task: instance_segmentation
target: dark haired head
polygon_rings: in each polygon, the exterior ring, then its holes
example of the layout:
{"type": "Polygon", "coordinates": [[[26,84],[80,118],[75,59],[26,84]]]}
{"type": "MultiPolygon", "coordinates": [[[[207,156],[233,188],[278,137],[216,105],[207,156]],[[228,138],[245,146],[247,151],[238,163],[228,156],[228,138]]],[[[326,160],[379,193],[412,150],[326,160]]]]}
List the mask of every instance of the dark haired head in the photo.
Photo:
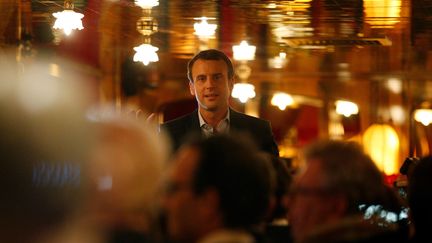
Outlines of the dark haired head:
{"type": "Polygon", "coordinates": [[[429,232],[430,226],[432,222],[432,191],[431,187],[432,183],[432,156],[428,156],[420,159],[413,169],[410,177],[408,183],[408,203],[410,207],[411,211],[412,218],[414,223],[416,233],[416,237],[422,238],[426,237],[430,237],[429,232]]]}
{"type": "Polygon", "coordinates": [[[194,82],[192,74],[192,68],[195,62],[200,59],[205,60],[222,60],[226,63],[228,72],[228,78],[230,79],[234,77],[234,69],[233,65],[231,61],[226,54],[218,50],[214,49],[208,49],[210,50],[205,50],[200,52],[193,57],[188,63],[187,70],[187,76],[190,82],[194,82]]]}
{"type": "Polygon", "coordinates": [[[199,194],[211,188],[216,190],[219,195],[220,205],[220,209],[225,227],[232,228],[246,228],[261,221],[265,215],[269,204],[272,186],[272,176],[270,162],[249,142],[236,138],[225,136],[216,136],[205,139],[197,139],[188,144],[193,148],[197,149],[200,155],[198,163],[192,183],[195,193],[199,194]]]}

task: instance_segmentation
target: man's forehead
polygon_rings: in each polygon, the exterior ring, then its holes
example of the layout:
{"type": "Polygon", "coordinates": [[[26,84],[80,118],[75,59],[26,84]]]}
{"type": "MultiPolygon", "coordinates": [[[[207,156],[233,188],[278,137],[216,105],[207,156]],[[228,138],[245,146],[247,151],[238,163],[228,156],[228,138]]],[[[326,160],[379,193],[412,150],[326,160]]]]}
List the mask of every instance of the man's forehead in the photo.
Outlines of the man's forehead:
{"type": "Polygon", "coordinates": [[[210,68],[213,70],[215,70],[215,69],[221,72],[224,71],[226,72],[228,68],[226,64],[223,60],[214,60],[198,59],[194,64],[192,68],[192,71],[202,71],[206,70],[210,68]]]}

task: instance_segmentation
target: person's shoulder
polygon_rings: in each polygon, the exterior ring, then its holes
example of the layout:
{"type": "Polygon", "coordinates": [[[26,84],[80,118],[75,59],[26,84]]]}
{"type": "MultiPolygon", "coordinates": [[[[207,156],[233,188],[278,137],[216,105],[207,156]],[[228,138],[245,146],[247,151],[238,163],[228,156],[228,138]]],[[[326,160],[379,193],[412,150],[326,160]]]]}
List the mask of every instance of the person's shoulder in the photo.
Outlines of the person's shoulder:
{"type": "Polygon", "coordinates": [[[233,117],[231,118],[236,117],[245,120],[247,120],[249,122],[263,124],[267,124],[270,122],[266,120],[256,117],[239,112],[231,109],[231,114],[229,114],[233,117]]]}
{"type": "Polygon", "coordinates": [[[191,118],[194,114],[194,112],[192,112],[174,119],[167,121],[161,124],[162,129],[163,128],[167,128],[181,126],[184,124],[189,122],[191,118]]]}

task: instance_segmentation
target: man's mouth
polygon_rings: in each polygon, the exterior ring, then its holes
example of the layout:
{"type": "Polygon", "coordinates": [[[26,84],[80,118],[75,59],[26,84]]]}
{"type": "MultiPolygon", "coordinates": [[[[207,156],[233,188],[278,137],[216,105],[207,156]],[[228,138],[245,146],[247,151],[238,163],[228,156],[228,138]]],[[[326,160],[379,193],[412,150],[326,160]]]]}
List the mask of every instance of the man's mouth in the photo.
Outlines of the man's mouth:
{"type": "Polygon", "coordinates": [[[208,94],[203,97],[208,98],[215,98],[219,96],[216,94],[208,94]]]}

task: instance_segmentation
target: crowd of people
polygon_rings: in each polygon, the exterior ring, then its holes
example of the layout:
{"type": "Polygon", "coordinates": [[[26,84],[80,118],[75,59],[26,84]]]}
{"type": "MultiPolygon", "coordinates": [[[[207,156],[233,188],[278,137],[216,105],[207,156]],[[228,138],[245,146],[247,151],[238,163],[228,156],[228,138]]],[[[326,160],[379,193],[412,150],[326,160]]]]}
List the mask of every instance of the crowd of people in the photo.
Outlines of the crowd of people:
{"type": "Polygon", "coordinates": [[[34,75],[11,76],[0,88],[0,147],[2,156],[0,184],[3,192],[0,196],[0,242],[113,242],[117,243],[153,242],[170,243],[195,242],[202,243],[357,242],[431,242],[428,232],[432,219],[431,199],[432,157],[421,158],[409,173],[408,200],[401,198],[395,188],[385,182],[382,174],[360,145],[352,142],[324,140],[309,144],[302,152],[303,166],[294,171],[279,154],[268,122],[235,111],[229,107],[228,99],[233,83],[234,73],[231,62],[221,51],[209,50],[198,54],[188,65],[188,74],[191,94],[197,98],[198,108],[194,113],[160,126],[122,116],[115,112],[94,112],[90,115],[87,108],[75,100],[82,98],[82,91],[75,87],[41,74],[40,79],[52,86],[49,94],[39,94],[36,85],[31,85],[34,75]]]}

